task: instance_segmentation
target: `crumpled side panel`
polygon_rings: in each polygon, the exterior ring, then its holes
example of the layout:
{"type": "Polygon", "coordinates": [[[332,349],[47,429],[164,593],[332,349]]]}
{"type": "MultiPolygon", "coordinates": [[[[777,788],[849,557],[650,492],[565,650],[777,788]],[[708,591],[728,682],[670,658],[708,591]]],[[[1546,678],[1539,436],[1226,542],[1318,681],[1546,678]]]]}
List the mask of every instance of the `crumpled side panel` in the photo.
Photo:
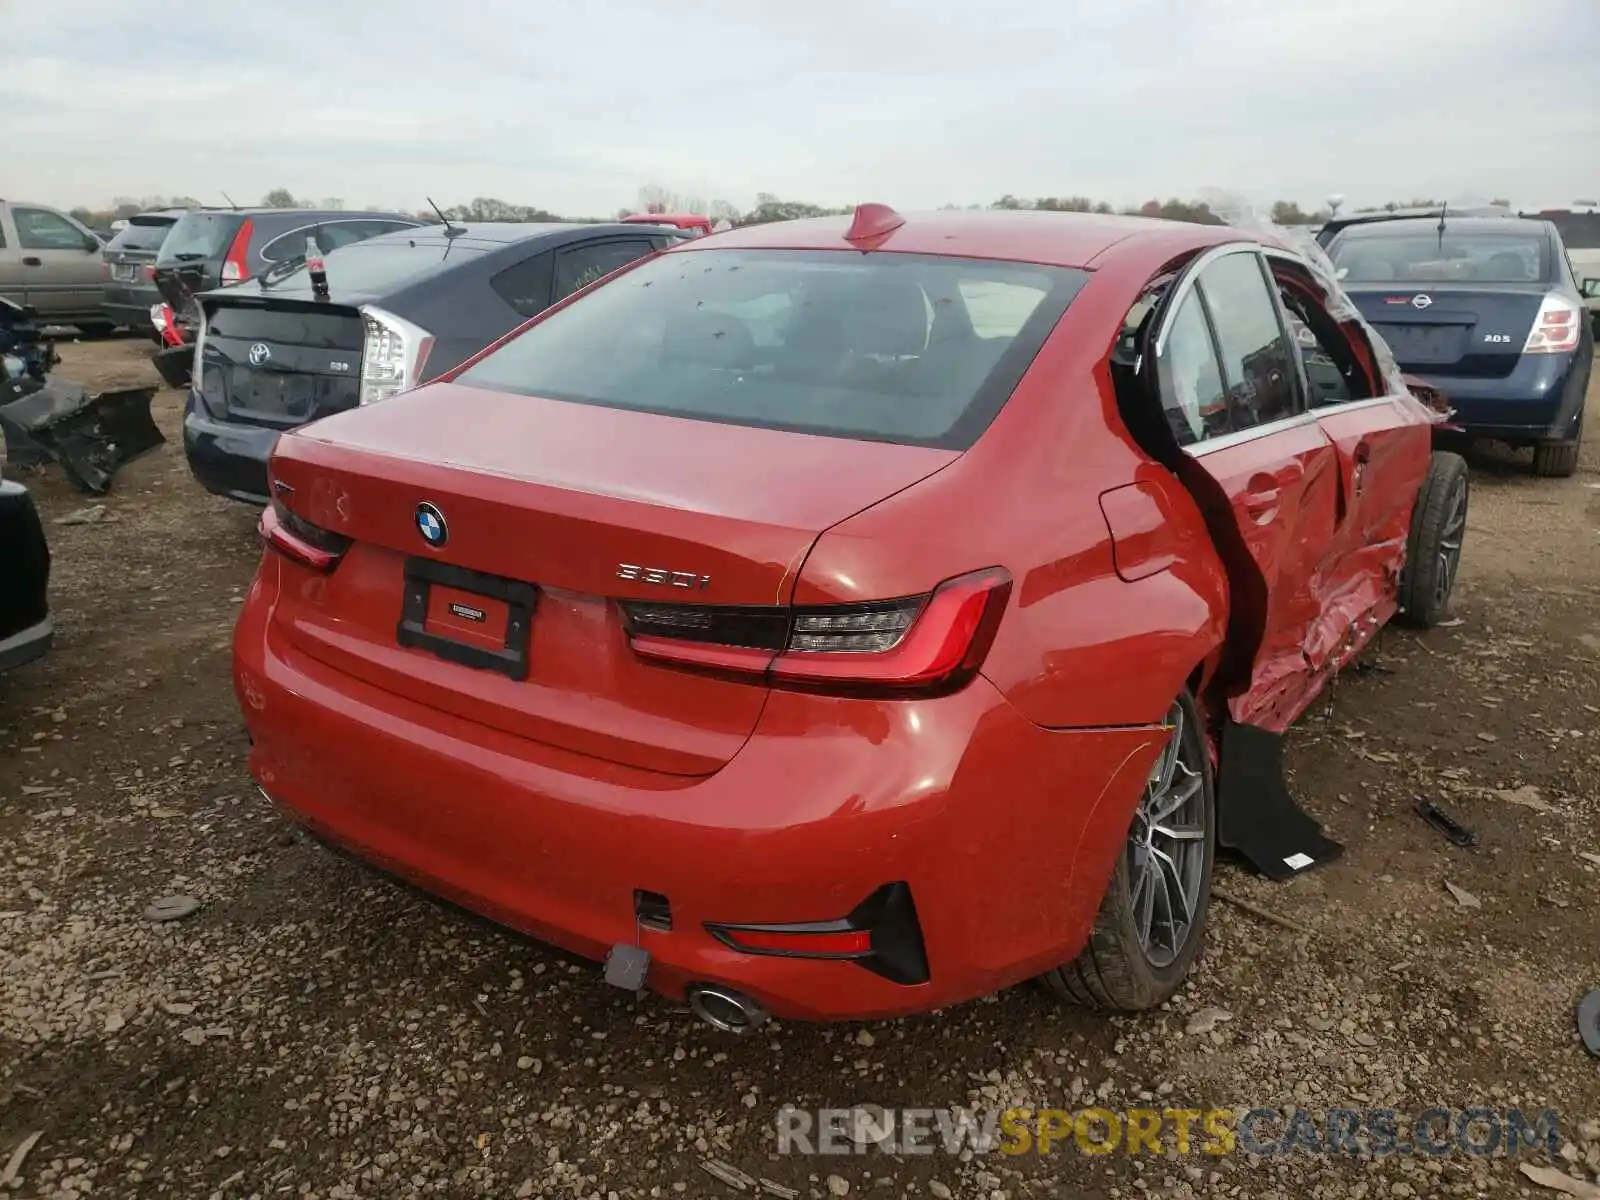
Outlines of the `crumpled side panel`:
{"type": "MultiPolygon", "coordinates": [[[[1357,656],[1398,609],[1398,584],[1404,565],[1414,491],[1427,467],[1430,425],[1446,420],[1444,402],[1426,404],[1407,399],[1397,425],[1383,418],[1364,428],[1354,413],[1344,419],[1335,407],[1326,413],[1341,459],[1339,526],[1325,562],[1310,583],[1319,607],[1297,646],[1259,647],[1247,688],[1228,696],[1227,705],[1232,720],[1281,734],[1300,715],[1333,676],[1357,656]],[[1371,439],[1375,454],[1365,496],[1350,476],[1350,452],[1357,439],[1371,439]]],[[[1302,263],[1319,293],[1318,301],[1341,326],[1359,355],[1367,351],[1366,367],[1383,395],[1409,396],[1406,379],[1384,340],[1371,328],[1341,286],[1330,258],[1307,230],[1276,225],[1239,196],[1214,191],[1204,198],[1223,223],[1248,231],[1259,242],[1289,251],[1302,263]]]]}

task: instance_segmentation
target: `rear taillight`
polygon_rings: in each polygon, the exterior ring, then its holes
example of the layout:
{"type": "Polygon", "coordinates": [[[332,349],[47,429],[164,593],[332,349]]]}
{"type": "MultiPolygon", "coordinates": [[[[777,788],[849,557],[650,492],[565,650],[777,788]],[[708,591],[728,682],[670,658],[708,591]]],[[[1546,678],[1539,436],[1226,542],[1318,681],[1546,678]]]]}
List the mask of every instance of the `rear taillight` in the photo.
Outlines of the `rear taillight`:
{"type": "Polygon", "coordinates": [[[416,386],[420,382],[434,339],[429,332],[387,311],[371,306],[362,306],[364,338],[359,402],[364,405],[385,399],[416,386]]]}
{"type": "Polygon", "coordinates": [[[1563,297],[1552,294],[1544,298],[1537,318],[1525,344],[1523,353],[1548,353],[1569,352],[1576,349],[1580,339],[1582,310],[1563,297]]]}
{"type": "Polygon", "coordinates": [[[225,256],[221,272],[221,280],[225,283],[239,282],[248,277],[248,250],[253,230],[253,221],[245,217],[236,233],[225,256]]]}
{"type": "Polygon", "coordinates": [[[148,281],[154,282],[156,277],[156,268],[152,265],[144,265],[143,272],[148,281]]]}
{"type": "Polygon", "coordinates": [[[773,686],[803,690],[891,696],[941,694],[960,689],[977,673],[993,641],[1011,589],[1011,577],[995,567],[948,580],[927,595],[864,604],[798,608],[705,606],[620,601],[632,646],[644,658],[680,666],[764,678],[773,686]]]}
{"type": "Polygon", "coordinates": [[[351,540],[345,536],[323,529],[300,517],[276,499],[263,511],[259,525],[260,534],[269,547],[295,562],[320,572],[332,571],[350,546],[351,540]]]}

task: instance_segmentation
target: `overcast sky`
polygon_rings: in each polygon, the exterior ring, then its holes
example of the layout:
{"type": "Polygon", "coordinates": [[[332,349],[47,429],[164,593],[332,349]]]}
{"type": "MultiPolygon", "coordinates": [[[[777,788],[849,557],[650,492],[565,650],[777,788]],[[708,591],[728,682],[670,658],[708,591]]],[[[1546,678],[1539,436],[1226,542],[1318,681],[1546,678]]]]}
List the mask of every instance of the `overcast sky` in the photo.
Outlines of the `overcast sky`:
{"type": "Polygon", "coordinates": [[[160,4],[143,0],[0,0],[0,180],[6,198],[99,206],[117,195],[186,194],[217,203],[224,189],[243,204],[280,185],[299,195],[412,208],[430,194],[446,205],[485,195],[574,215],[605,215],[631,203],[644,183],[749,206],[758,192],[834,205],[877,199],[905,209],[1024,196],[1081,194],[1122,204],[1216,188],[1313,204],[1338,191],[1353,205],[1425,195],[1559,203],[1600,194],[1600,0],[996,0],[648,0],[292,0],[160,4]]]}

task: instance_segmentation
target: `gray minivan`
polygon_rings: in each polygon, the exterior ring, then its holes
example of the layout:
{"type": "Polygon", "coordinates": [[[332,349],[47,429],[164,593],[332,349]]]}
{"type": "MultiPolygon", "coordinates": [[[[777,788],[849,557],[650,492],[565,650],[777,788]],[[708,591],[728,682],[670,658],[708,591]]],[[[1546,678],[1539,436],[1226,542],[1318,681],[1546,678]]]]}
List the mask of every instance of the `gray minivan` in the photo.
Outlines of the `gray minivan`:
{"type": "Polygon", "coordinates": [[[63,211],[40,204],[0,200],[0,297],[37,311],[41,319],[50,324],[74,325],[85,334],[108,332],[113,326],[103,312],[104,282],[101,238],[63,211]]]}

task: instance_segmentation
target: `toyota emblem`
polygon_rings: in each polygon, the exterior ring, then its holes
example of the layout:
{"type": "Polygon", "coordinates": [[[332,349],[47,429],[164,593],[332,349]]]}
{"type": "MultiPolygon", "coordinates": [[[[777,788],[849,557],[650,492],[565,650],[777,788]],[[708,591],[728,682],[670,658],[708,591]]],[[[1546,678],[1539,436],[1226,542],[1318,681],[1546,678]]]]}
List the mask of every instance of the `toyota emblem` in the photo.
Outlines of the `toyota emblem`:
{"type": "Polygon", "coordinates": [[[1413,298],[1411,302],[1414,307],[1418,309],[1425,309],[1431,306],[1433,302],[1430,296],[1426,294],[1419,294],[1413,298]]]}
{"type": "Polygon", "coordinates": [[[265,364],[271,357],[271,350],[266,344],[258,342],[251,345],[248,351],[248,361],[253,366],[259,366],[265,364]]]}

